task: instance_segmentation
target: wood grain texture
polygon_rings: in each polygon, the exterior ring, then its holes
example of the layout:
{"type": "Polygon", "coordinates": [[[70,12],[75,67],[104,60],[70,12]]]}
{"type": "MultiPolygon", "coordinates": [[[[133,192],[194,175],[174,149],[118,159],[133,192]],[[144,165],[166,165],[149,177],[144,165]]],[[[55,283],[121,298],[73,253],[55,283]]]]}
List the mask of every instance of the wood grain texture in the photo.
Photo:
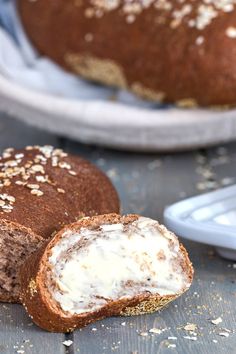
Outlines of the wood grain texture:
{"type": "MultiPolygon", "coordinates": [[[[52,353],[109,354],[115,353],[122,354],[164,354],[168,353],[189,354],[210,354],[214,351],[220,354],[234,354],[236,346],[236,335],[235,331],[236,315],[236,271],[231,262],[222,259],[216,255],[212,247],[183,240],[184,244],[188,249],[195,268],[195,279],[190,291],[172,304],[162,312],[149,315],[127,318],[112,318],[104,320],[66,336],[47,333],[33,325],[20,305],[0,305],[0,353],[16,353],[18,349],[14,345],[24,345],[23,351],[30,354],[52,353]],[[184,337],[196,337],[182,328],[188,323],[193,323],[197,325],[197,340],[192,340],[184,337]],[[73,340],[73,344],[66,350],[62,343],[65,338],[73,340]],[[220,317],[224,320],[218,325],[211,324],[211,320],[220,317]],[[151,328],[164,329],[160,334],[150,333],[151,328]],[[226,332],[225,328],[231,331],[228,337],[219,336],[219,332],[226,332]],[[25,339],[31,341],[21,344],[25,339]],[[178,339],[167,339],[174,336],[178,339]]],[[[72,143],[52,136],[19,123],[0,118],[0,149],[10,144],[17,147],[30,143],[51,143],[64,147],[67,151],[79,154],[92,161],[106,172],[117,188],[120,194],[124,213],[135,212],[158,219],[162,222],[162,214],[165,206],[183,198],[197,194],[221,185],[220,181],[226,177],[235,177],[235,170],[236,144],[230,144],[226,150],[217,148],[189,153],[170,155],[125,153],[72,143]],[[222,154],[226,156],[222,159],[222,154]]]]}

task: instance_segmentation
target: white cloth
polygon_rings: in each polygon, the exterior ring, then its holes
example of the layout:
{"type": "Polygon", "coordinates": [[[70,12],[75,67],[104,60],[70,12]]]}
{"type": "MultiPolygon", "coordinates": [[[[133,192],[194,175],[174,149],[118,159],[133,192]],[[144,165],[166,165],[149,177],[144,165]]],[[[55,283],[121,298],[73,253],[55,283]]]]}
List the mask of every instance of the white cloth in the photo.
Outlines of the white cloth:
{"type": "Polygon", "coordinates": [[[15,0],[0,0],[0,73],[5,76],[13,80],[17,83],[23,86],[46,93],[67,98],[74,98],[85,100],[93,99],[110,100],[108,99],[115,94],[118,102],[150,109],[164,107],[161,105],[155,104],[138,99],[137,97],[127,92],[91,83],[81,79],[76,76],[66,72],[46,57],[39,56],[36,51],[29,42],[25,34],[17,14],[15,0]]]}

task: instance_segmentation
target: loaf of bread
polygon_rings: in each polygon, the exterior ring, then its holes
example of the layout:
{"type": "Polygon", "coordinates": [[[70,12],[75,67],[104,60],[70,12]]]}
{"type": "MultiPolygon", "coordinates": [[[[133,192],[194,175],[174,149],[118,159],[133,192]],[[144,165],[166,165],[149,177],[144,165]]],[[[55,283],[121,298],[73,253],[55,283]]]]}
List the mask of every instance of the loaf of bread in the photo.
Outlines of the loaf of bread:
{"type": "Polygon", "coordinates": [[[193,269],[185,249],[179,242],[176,236],[154,220],[136,215],[120,216],[116,214],[106,215],[84,218],[77,222],[64,228],[47,244],[30,256],[23,265],[21,270],[22,302],[33,321],[45,330],[56,332],[69,332],[105,317],[121,315],[135,315],[157,311],[179,296],[190,287],[193,275],[193,269]]]}
{"type": "Polygon", "coordinates": [[[94,215],[104,213],[119,212],[119,201],[115,190],[106,176],[94,166],[82,158],[69,155],[58,149],[54,149],[50,146],[28,146],[25,150],[16,151],[12,148],[6,149],[0,159],[0,186],[1,190],[0,197],[0,301],[19,302],[19,269],[24,260],[46,240],[51,237],[52,233],[60,229],[66,224],[73,222],[86,215],[94,215]]]}
{"type": "Polygon", "coordinates": [[[236,12],[234,0],[186,0],[182,1],[176,0],[98,0],[39,0],[35,1],[25,0],[19,0],[19,12],[26,31],[29,37],[41,53],[48,56],[63,67],[89,79],[109,85],[131,90],[141,96],[156,101],[173,102],[181,106],[194,106],[198,105],[209,106],[230,106],[236,104],[236,66],[235,62],[236,48],[236,12]]]}

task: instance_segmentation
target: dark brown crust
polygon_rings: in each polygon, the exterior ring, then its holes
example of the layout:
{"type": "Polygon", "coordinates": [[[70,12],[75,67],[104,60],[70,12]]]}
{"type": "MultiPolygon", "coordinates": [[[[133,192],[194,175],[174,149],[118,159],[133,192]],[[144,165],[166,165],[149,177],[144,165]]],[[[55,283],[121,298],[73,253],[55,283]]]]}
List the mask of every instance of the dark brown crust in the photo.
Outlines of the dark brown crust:
{"type": "Polygon", "coordinates": [[[85,17],[85,10],[91,6],[92,1],[84,0],[77,1],[71,0],[39,0],[35,1],[19,0],[19,10],[26,31],[33,43],[41,53],[48,56],[65,68],[91,79],[110,84],[126,87],[148,98],[156,100],[160,95],[164,94],[164,101],[207,106],[224,105],[236,105],[235,94],[236,90],[235,39],[226,35],[227,27],[235,25],[236,8],[229,12],[217,10],[218,15],[202,30],[188,26],[191,16],[187,14],[178,26],[173,26],[173,11],[182,9],[185,4],[193,7],[195,14],[202,0],[179,2],[181,1],[170,1],[173,8],[171,12],[158,9],[153,5],[144,10],[138,15],[133,23],[127,23],[126,18],[120,7],[114,11],[105,12],[102,17],[85,17]],[[197,44],[198,37],[204,37],[204,43],[197,44]],[[96,65],[101,69],[96,71],[96,65]],[[101,74],[102,70],[108,73],[101,74]]]}
{"type": "MultiPolygon", "coordinates": [[[[32,236],[32,251],[37,249],[33,243],[33,239],[41,240],[50,238],[52,233],[60,229],[66,224],[73,222],[86,215],[90,215],[103,214],[113,212],[119,212],[119,200],[116,191],[107,177],[93,165],[80,157],[70,155],[62,158],[61,162],[69,164],[71,167],[70,171],[75,172],[75,175],[71,175],[68,169],[58,167],[52,167],[52,160],[48,159],[47,163],[43,167],[45,171],[44,176],[49,175],[50,183],[39,183],[35,182],[35,176],[42,173],[37,173],[33,175],[27,180],[27,184],[33,184],[37,183],[44,194],[41,196],[31,195],[31,189],[26,186],[18,185],[14,183],[22,178],[18,175],[9,179],[11,184],[10,185],[1,187],[0,201],[2,194],[6,194],[15,198],[12,211],[6,214],[0,206],[0,226],[8,224],[14,238],[14,229],[22,230],[22,235],[27,229],[27,233],[32,236]],[[59,190],[63,190],[63,193],[57,191],[59,190]]],[[[41,154],[37,147],[30,150],[15,150],[11,152],[11,156],[0,160],[1,165],[0,173],[2,173],[6,163],[13,160],[15,155],[23,153],[24,156],[19,166],[23,166],[29,161],[33,161],[36,155],[41,154]]],[[[0,301],[5,301],[14,302],[19,300],[17,296],[13,295],[11,291],[7,292],[3,291],[0,283],[0,301]]],[[[21,259],[19,259],[15,269],[17,269],[21,263],[21,259]]],[[[0,182],[5,178],[1,175],[0,182]]],[[[2,247],[8,247],[3,244],[2,247]]]]}
{"type": "MultiPolygon", "coordinates": [[[[111,316],[126,315],[137,315],[143,313],[153,312],[158,310],[177,297],[182,294],[176,294],[172,296],[168,296],[162,297],[158,295],[150,295],[146,294],[137,296],[129,300],[125,299],[109,303],[99,311],[72,316],[62,310],[59,305],[54,303],[45,285],[45,280],[48,267],[48,257],[50,256],[52,247],[56,244],[66,230],[78,230],[83,227],[88,228],[96,228],[102,224],[117,223],[129,224],[138,218],[138,215],[134,215],[120,216],[116,214],[107,214],[109,215],[97,216],[81,220],[73,224],[66,227],[57,234],[51,241],[44,245],[40,250],[32,255],[26,262],[21,269],[22,290],[22,302],[33,321],[42,328],[52,332],[68,332],[72,331],[76,328],[80,328],[100,319],[111,316]]],[[[184,256],[183,270],[186,274],[191,284],[193,275],[193,269],[187,253],[181,244],[181,251],[184,256]]]]}
{"type": "MultiPolygon", "coordinates": [[[[119,200],[116,192],[106,175],[88,161],[78,156],[69,155],[61,160],[68,163],[76,174],[75,176],[69,174],[67,169],[51,166],[52,162],[50,158],[44,167],[45,171],[45,175],[48,175],[53,184],[43,183],[37,183],[44,194],[41,198],[31,194],[30,189],[25,186],[20,186],[15,184],[19,177],[14,177],[10,186],[1,188],[1,194],[6,193],[15,197],[14,207],[11,213],[4,213],[0,208],[0,219],[12,221],[32,229],[32,231],[46,238],[50,237],[52,233],[60,229],[65,225],[75,221],[83,216],[89,216],[99,214],[104,214],[114,212],[119,212],[119,200]],[[66,193],[58,193],[58,188],[63,189],[66,193]]],[[[23,150],[15,150],[12,155],[24,153],[23,164],[27,161],[31,161],[40,153],[37,148],[29,151],[23,150]]],[[[34,176],[27,181],[27,184],[36,184],[34,176]]],[[[0,161],[3,163],[13,159],[13,156],[0,161]]]]}

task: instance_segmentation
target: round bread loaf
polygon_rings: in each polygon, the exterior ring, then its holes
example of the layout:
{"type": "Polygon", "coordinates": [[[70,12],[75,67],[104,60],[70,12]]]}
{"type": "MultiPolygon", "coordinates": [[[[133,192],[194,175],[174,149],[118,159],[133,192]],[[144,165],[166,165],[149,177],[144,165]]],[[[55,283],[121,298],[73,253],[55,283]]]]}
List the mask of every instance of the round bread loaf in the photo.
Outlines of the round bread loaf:
{"type": "Polygon", "coordinates": [[[176,236],[154,220],[136,215],[120,216],[116,214],[107,214],[83,219],[63,229],[47,244],[30,256],[23,265],[21,270],[22,302],[33,321],[41,327],[49,331],[58,332],[69,332],[105,317],[121,315],[135,315],[157,311],[179,296],[190,287],[193,275],[193,268],[185,249],[179,242],[176,236]]]}
{"type": "Polygon", "coordinates": [[[0,301],[7,301],[11,302],[19,300],[19,280],[18,273],[20,266],[28,255],[34,251],[47,239],[51,237],[52,233],[60,229],[66,224],[73,222],[86,215],[94,215],[104,213],[119,212],[119,201],[116,191],[106,176],[94,166],[82,158],[69,155],[59,149],[54,149],[50,146],[29,146],[22,150],[17,151],[12,148],[6,149],[0,159],[0,248],[1,252],[0,259],[0,301]]]}
{"type": "Polygon", "coordinates": [[[235,63],[236,49],[236,17],[235,0],[222,1],[218,0],[187,0],[183,1],[175,0],[129,0],[77,0],[39,0],[35,1],[25,0],[19,0],[19,11],[26,31],[29,37],[41,53],[48,56],[63,67],[91,80],[125,89],[131,90],[141,96],[156,101],[173,102],[180,106],[208,105],[213,106],[230,106],[236,104],[236,67],[235,63]]]}

